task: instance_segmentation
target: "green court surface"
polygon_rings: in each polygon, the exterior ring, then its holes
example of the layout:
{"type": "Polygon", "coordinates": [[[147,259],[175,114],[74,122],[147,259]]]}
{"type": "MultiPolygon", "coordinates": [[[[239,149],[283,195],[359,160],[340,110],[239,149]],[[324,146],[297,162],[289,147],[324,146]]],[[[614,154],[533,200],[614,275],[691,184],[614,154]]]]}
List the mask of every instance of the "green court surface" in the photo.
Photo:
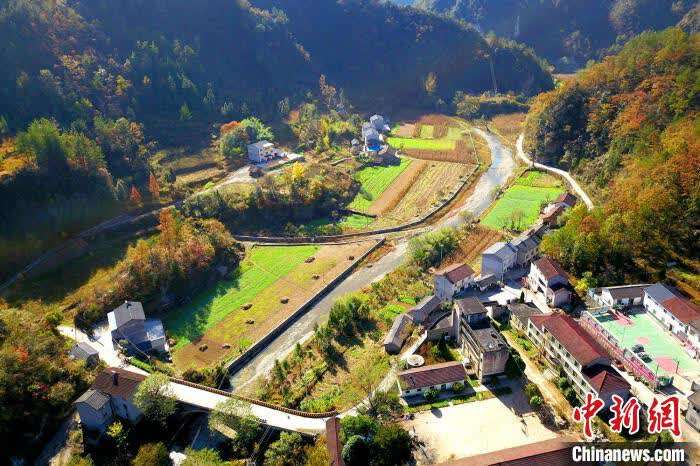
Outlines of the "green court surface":
{"type": "Polygon", "coordinates": [[[696,372],[700,370],[700,364],[690,356],[682,346],[680,342],[666,332],[647,312],[642,311],[628,315],[629,322],[618,318],[609,313],[595,315],[595,317],[606,330],[614,336],[626,348],[630,348],[636,344],[644,345],[644,351],[653,359],[645,364],[655,373],[673,375],[676,371],[676,364],[680,373],[696,372]]]}

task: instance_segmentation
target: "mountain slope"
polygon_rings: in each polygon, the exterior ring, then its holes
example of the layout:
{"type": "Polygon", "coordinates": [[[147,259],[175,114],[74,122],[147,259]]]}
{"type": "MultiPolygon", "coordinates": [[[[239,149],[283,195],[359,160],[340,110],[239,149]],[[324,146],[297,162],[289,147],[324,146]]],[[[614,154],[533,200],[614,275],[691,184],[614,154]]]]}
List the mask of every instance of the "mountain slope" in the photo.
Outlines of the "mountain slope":
{"type": "Polygon", "coordinates": [[[673,28],[657,33],[644,33],[627,43],[619,54],[611,56],[579,73],[559,88],[536,98],[526,121],[528,150],[537,157],[569,169],[589,187],[600,207],[589,213],[581,208],[572,213],[564,227],[544,241],[544,250],[560,259],[577,274],[592,272],[607,281],[620,281],[625,274],[643,276],[664,273],[668,261],[676,261],[694,269],[699,253],[700,223],[700,34],[688,35],[679,29],[673,28]]]}
{"type": "Polygon", "coordinates": [[[315,65],[329,76],[330,80],[349,91],[354,100],[374,101],[383,97],[388,101],[398,98],[415,98],[422,91],[422,82],[429,73],[435,73],[438,78],[437,94],[450,100],[456,90],[485,91],[493,88],[489,57],[493,57],[498,88],[530,95],[552,87],[550,78],[534,54],[513,44],[495,41],[490,45],[474,30],[456,22],[408,8],[366,0],[335,1],[299,0],[260,0],[255,3],[268,8],[281,8],[288,16],[290,29],[309,52],[315,65]]]}
{"type": "Polygon", "coordinates": [[[572,70],[583,65],[591,58],[599,58],[604,51],[617,43],[624,43],[625,39],[648,29],[661,29],[676,24],[693,5],[693,1],[655,0],[593,0],[584,2],[575,0],[501,0],[497,1],[475,0],[415,0],[414,5],[419,8],[448,15],[475,24],[484,32],[493,31],[500,36],[512,38],[533,48],[538,54],[557,66],[561,71],[572,70]]]}

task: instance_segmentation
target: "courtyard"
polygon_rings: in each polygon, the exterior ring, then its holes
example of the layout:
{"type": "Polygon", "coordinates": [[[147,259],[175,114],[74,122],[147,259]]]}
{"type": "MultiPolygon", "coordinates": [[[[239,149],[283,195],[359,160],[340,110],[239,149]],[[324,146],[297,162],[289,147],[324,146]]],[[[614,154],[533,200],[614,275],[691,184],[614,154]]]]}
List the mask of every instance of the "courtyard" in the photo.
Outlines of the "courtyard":
{"type": "Polygon", "coordinates": [[[543,425],[539,418],[531,409],[522,390],[522,385],[517,381],[511,381],[508,385],[512,388],[512,393],[481,401],[449,406],[415,414],[414,419],[402,422],[405,427],[425,444],[416,454],[417,464],[427,464],[446,461],[452,458],[461,458],[555,438],[557,434],[543,425]]]}

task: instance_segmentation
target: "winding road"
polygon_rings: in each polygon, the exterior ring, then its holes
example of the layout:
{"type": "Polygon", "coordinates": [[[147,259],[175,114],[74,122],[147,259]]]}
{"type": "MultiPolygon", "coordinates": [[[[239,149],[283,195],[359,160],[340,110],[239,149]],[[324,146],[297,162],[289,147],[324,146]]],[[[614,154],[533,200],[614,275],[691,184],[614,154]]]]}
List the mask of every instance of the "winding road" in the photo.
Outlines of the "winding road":
{"type": "Polygon", "coordinates": [[[588,195],[572,176],[567,172],[563,170],[536,162],[533,161],[525,152],[523,148],[524,137],[524,133],[520,133],[516,142],[516,151],[518,158],[519,158],[529,165],[558,175],[564,178],[585,204],[589,210],[593,209],[594,205],[592,201],[588,195]]]}
{"type": "MultiPolygon", "coordinates": [[[[395,248],[368,267],[361,268],[343,281],[305,314],[285,332],[273,341],[241,369],[230,376],[231,387],[236,391],[250,382],[258,376],[268,373],[273,366],[275,360],[284,358],[293,349],[297,342],[303,342],[311,336],[315,324],[323,321],[327,316],[333,303],[342,295],[356,291],[380,279],[401,265],[406,256],[408,248],[408,235],[397,240],[395,248]]],[[[462,212],[468,212],[475,217],[480,216],[492,203],[498,190],[514,172],[515,164],[511,151],[500,143],[499,139],[491,133],[475,128],[478,135],[486,140],[491,152],[491,165],[479,178],[472,193],[460,207],[455,209],[434,225],[428,228],[454,227],[464,222],[462,212]]]]}

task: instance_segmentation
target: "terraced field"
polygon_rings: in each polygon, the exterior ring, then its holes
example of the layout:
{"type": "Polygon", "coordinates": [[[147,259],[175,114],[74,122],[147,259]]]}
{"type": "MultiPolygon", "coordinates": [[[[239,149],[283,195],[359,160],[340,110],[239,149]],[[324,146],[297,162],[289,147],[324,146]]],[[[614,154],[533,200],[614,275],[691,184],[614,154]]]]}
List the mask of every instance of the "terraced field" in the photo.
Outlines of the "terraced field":
{"type": "Polygon", "coordinates": [[[360,192],[348,206],[349,209],[361,211],[366,211],[370,208],[372,204],[411,163],[411,159],[403,157],[398,165],[376,166],[369,166],[362,169],[355,173],[355,179],[360,182],[361,186],[360,192]]]}
{"type": "Polygon", "coordinates": [[[173,354],[173,362],[178,370],[215,363],[223,358],[232,357],[244,350],[276,326],[323,286],[348,266],[350,256],[358,257],[374,243],[370,241],[343,245],[256,246],[247,251],[247,255],[232,277],[195,296],[191,302],[170,312],[163,320],[168,336],[176,338],[173,354]]]}
{"type": "Polygon", "coordinates": [[[533,171],[528,171],[513,183],[480,222],[484,225],[496,229],[505,229],[515,231],[523,231],[533,224],[538,218],[542,206],[554,199],[565,191],[558,180],[547,174],[533,171]]]}
{"type": "Polygon", "coordinates": [[[427,115],[422,117],[416,123],[404,123],[393,128],[392,135],[386,140],[390,145],[411,157],[428,160],[464,163],[476,163],[480,160],[479,153],[483,148],[476,146],[484,143],[479,139],[474,139],[470,133],[471,127],[467,122],[453,117],[442,115],[427,115]]]}

